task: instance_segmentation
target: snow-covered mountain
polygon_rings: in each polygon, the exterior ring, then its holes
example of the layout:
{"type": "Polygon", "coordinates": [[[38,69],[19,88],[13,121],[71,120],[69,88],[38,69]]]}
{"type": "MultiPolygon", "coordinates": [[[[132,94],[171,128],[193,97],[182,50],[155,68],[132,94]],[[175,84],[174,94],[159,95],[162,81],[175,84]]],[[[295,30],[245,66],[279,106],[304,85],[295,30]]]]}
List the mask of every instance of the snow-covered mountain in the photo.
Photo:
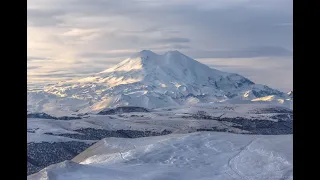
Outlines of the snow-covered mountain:
{"type": "Polygon", "coordinates": [[[200,103],[248,103],[249,100],[252,103],[275,103],[287,105],[291,103],[287,94],[263,85],[256,84],[243,76],[233,73],[228,73],[213,69],[177,51],[170,51],[160,55],[148,50],[144,50],[126,59],[115,66],[106,70],[89,77],[81,79],[62,82],[54,85],[47,86],[41,91],[28,91],[28,111],[33,112],[45,112],[51,114],[67,115],[79,113],[98,112],[107,108],[112,108],[120,106],[135,106],[149,108],[157,108],[180,105],[200,103]]]}

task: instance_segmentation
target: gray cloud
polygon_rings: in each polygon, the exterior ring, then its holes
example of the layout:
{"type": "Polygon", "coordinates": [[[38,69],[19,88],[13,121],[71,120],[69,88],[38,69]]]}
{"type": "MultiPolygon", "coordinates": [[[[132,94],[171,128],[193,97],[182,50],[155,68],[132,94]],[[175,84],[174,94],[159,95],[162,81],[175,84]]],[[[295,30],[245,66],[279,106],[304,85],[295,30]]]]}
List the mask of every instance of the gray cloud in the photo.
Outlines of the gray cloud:
{"type": "Polygon", "coordinates": [[[126,58],[130,56],[131,54],[132,56],[132,52],[130,53],[131,52],[127,52],[123,53],[115,53],[111,54],[105,53],[81,53],[80,52],[79,57],[85,58],[96,59],[100,59],[117,58],[126,58]]]}
{"type": "Polygon", "coordinates": [[[32,25],[33,26],[39,26],[41,27],[46,26],[51,27],[49,26],[54,26],[58,24],[63,22],[63,20],[57,18],[57,16],[60,16],[65,14],[68,13],[62,10],[46,10],[32,9],[28,9],[27,12],[27,16],[28,24],[32,25]]]}
{"type": "MultiPolygon", "coordinates": [[[[154,32],[161,27],[170,27],[177,31],[181,32],[192,38],[191,42],[202,45],[201,39],[206,43],[217,48],[222,46],[227,47],[234,46],[241,47],[245,42],[248,46],[261,45],[261,43],[277,46],[291,47],[292,41],[292,28],[284,26],[280,27],[273,25],[292,21],[292,2],[288,0],[274,1],[244,1],[241,3],[228,3],[204,1],[187,1],[190,3],[157,3],[160,5],[153,5],[147,2],[124,0],[114,1],[96,0],[92,1],[82,0],[68,1],[55,4],[50,12],[44,13],[43,19],[30,19],[31,22],[51,24],[56,24],[57,18],[51,18],[58,15],[62,16],[72,14],[65,17],[74,17],[72,27],[84,26],[76,20],[79,17],[96,18],[94,17],[106,18],[105,23],[100,22],[96,24],[87,23],[89,26],[98,27],[110,24],[117,28],[117,32],[134,28],[141,29],[150,29],[144,33],[154,32]],[[192,35],[190,33],[199,33],[192,35]]],[[[116,39],[135,42],[139,45],[144,37],[139,37],[127,35],[117,35],[116,39]]],[[[30,17],[38,17],[39,12],[35,13],[34,10],[27,10],[32,12],[30,17]]],[[[68,19],[62,18],[58,20],[68,23],[68,19]]],[[[148,42],[149,47],[152,43],[148,42]]],[[[161,31],[165,35],[166,32],[161,31]]],[[[187,39],[191,38],[183,37],[187,39]]]]}
{"type": "Polygon", "coordinates": [[[26,68],[28,69],[28,70],[40,68],[42,66],[30,66],[26,68]]]}
{"type": "Polygon", "coordinates": [[[195,58],[243,58],[264,57],[278,57],[293,56],[292,52],[286,49],[281,47],[265,46],[262,46],[258,47],[251,47],[238,49],[228,50],[222,50],[202,51],[192,51],[188,53],[195,58]]]}
{"type": "Polygon", "coordinates": [[[292,73],[293,64],[292,57],[261,57],[257,58],[243,58],[229,59],[225,58],[219,59],[199,59],[199,61],[206,64],[210,67],[227,72],[237,73],[244,76],[248,78],[254,82],[260,84],[264,84],[282,91],[285,92],[292,90],[293,86],[293,71],[292,73]]]}
{"type": "Polygon", "coordinates": [[[190,46],[177,44],[173,44],[175,45],[172,45],[170,49],[180,49],[178,50],[186,49],[190,49],[190,46]]]}
{"type": "MultiPolygon", "coordinates": [[[[70,63],[78,66],[74,70],[80,72],[93,64],[99,64],[100,68],[92,67],[90,71],[99,70],[103,64],[107,67],[129,56],[135,51],[139,51],[143,49],[149,49],[158,52],[177,49],[193,58],[246,58],[272,56],[292,56],[292,15],[292,0],[172,0],[168,1],[156,0],[149,1],[139,0],[119,0],[115,1],[107,0],[49,0],[45,1],[39,0],[28,0],[28,30],[32,36],[28,43],[28,63],[29,67],[42,66],[48,68],[62,69],[63,63],[45,65],[45,61],[40,65],[37,60],[55,61],[60,62],[68,61],[68,68],[72,67],[70,63]]],[[[42,68],[37,68],[32,70],[37,71],[42,68]]]]}
{"type": "Polygon", "coordinates": [[[34,75],[35,79],[37,77],[43,78],[52,77],[56,78],[63,77],[63,79],[70,77],[69,78],[75,77],[75,74],[73,73],[56,73],[54,74],[44,74],[34,75]]]}
{"type": "Polygon", "coordinates": [[[50,58],[41,57],[37,57],[29,56],[28,58],[27,56],[27,61],[31,61],[42,60],[50,60],[50,58]]]}
{"type": "Polygon", "coordinates": [[[185,43],[190,42],[190,39],[186,38],[174,37],[170,38],[166,38],[161,40],[160,42],[169,43],[185,43]]]}

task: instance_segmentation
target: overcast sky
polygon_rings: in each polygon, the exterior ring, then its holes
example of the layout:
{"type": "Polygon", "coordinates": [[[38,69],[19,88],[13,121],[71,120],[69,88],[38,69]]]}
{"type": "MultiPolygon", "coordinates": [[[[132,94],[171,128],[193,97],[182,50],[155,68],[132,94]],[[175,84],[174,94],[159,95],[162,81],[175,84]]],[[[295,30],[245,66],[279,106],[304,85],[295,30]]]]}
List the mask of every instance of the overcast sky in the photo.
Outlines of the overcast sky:
{"type": "Polygon", "coordinates": [[[28,0],[27,37],[28,84],[40,83],[48,83],[69,78],[84,76],[107,68],[119,62],[134,53],[143,49],[148,49],[158,53],[170,50],[177,50],[214,68],[225,70],[232,70],[244,75],[252,73],[249,78],[284,91],[292,89],[292,0],[44,0],[28,0]],[[276,74],[283,78],[273,78],[266,74],[276,74]],[[265,74],[258,72],[263,68],[265,74]]]}

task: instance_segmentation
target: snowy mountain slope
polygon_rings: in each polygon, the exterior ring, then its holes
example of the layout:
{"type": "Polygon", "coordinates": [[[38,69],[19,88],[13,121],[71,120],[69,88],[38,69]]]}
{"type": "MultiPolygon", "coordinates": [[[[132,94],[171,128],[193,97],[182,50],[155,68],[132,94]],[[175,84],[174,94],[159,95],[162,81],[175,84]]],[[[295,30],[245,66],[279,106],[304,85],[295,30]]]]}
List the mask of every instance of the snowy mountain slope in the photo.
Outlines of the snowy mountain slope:
{"type": "Polygon", "coordinates": [[[198,179],[202,180],[213,179],[222,179],[226,180],[239,179],[255,179],[274,180],[293,179],[292,174],[292,135],[265,136],[249,135],[238,135],[226,133],[210,132],[199,132],[188,134],[174,134],[156,137],[150,137],[134,139],[114,138],[107,138],[100,141],[73,159],[73,161],[65,161],[61,163],[52,165],[35,174],[28,176],[28,180],[37,180],[43,179],[47,180],[100,179],[137,179],[141,180],[158,179],[182,179],[189,180],[198,179]]]}
{"type": "Polygon", "coordinates": [[[80,119],[62,120],[56,119],[28,118],[27,123],[28,139],[27,144],[28,156],[28,174],[34,173],[49,165],[71,159],[97,141],[107,137],[134,138],[182,133],[187,133],[199,131],[214,131],[227,132],[239,134],[265,134],[269,135],[282,134],[292,134],[292,110],[284,107],[264,104],[202,104],[201,103],[191,106],[179,106],[147,110],[140,108],[121,107],[105,111],[100,115],[93,114],[84,116],[80,119]]]}
{"type": "MultiPolygon", "coordinates": [[[[241,75],[219,71],[211,68],[177,51],[170,51],[161,55],[156,54],[151,51],[144,50],[126,59],[113,67],[89,77],[77,80],[72,80],[45,87],[42,91],[28,91],[28,111],[35,112],[43,112],[54,115],[65,116],[77,113],[98,112],[106,108],[111,108],[121,106],[135,106],[149,108],[156,108],[188,104],[218,102],[226,102],[231,99],[239,99],[246,101],[267,96],[274,95],[286,101],[287,94],[265,86],[256,84],[241,75]]],[[[262,101],[260,102],[271,103],[268,101],[262,101]]],[[[287,103],[279,103],[285,105],[287,103]]]]}

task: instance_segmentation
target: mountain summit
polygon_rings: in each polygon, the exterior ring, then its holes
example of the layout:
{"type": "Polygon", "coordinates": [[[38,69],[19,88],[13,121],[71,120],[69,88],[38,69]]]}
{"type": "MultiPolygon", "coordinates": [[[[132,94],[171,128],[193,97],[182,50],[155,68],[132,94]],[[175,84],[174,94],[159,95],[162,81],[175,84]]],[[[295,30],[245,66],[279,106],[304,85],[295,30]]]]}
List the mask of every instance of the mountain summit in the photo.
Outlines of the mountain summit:
{"type": "MultiPolygon", "coordinates": [[[[150,84],[159,85],[160,82],[162,86],[168,86],[172,85],[175,86],[179,85],[197,84],[201,84],[205,85],[208,84],[208,80],[212,80],[220,77],[224,77],[230,75],[228,74],[211,68],[192,59],[177,51],[170,51],[163,54],[159,55],[148,50],[144,50],[140,52],[135,54],[129,58],[121,62],[115,66],[100,73],[98,73],[96,77],[101,80],[102,78],[108,82],[110,86],[115,86],[121,84],[126,84],[136,82],[142,82],[146,84],[150,84]],[[110,79],[113,79],[114,84],[110,83],[110,79]]],[[[247,82],[253,84],[248,79],[247,82]]]]}
{"type": "Polygon", "coordinates": [[[122,106],[138,106],[148,108],[155,108],[180,105],[184,104],[225,102],[229,100],[246,101],[272,95],[282,98],[288,95],[281,92],[263,85],[258,85],[243,76],[233,73],[228,73],[213,69],[177,51],[169,51],[160,55],[148,50],[143,50],[126,59],[113,67],[89,77],[78,80],[68,81],[45,87],[42,92],[28,92],[28,110],[32,111],[61,110],[67,110],[70,112],[96,112],[108,108],[122,106]]]}

